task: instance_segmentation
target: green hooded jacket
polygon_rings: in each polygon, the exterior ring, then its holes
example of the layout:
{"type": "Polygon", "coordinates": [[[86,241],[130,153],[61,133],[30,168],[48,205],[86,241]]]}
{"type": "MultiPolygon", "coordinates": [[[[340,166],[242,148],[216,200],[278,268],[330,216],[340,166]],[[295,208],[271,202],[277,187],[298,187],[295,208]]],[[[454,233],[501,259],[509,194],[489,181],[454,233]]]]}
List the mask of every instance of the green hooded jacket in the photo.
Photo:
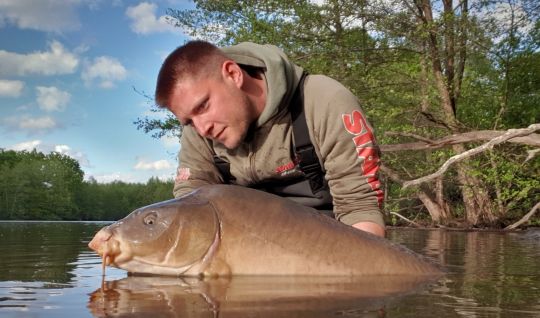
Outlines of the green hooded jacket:
{"type": "MultiPolygon", "coordinates": [[[[291,118],[288,107],[303,71],[301,67],[293,64],[281,50],[272,45],[262,45],[246,42],[222,49],[236,64],[262,68],[267,84],[267,97],[265,108],[244,142],[237,149],[229,150],[219,143],[200,137],[192,126],[184,127],[179,155],[179,163],[174,190],[175,197],[183,195],[202,185],[223,183],[223,178],[214,163],[213,154],[217,155],[230,163],[230,172],[235,179],[234,184],[252,187],[269,182],[273,183],[286,182],[302,176],[292,151],[293,143],[291,118]]],[[[384,226],[381,209],[383,194],[377,175],[379,167],[379,153],[371,127],[366,120],[357,98],[339,82],[322,75],[308,75],[304,83],[304,109],[310,137],[324,172],[332,198],[334,216],[342,222],[350,225],[363,221],[369,221],[384,226]]],[[[307,198],[305,205],[310,205],[307,198]]],[[[303,203],[300,197],[297,202],[303,203]]]]}

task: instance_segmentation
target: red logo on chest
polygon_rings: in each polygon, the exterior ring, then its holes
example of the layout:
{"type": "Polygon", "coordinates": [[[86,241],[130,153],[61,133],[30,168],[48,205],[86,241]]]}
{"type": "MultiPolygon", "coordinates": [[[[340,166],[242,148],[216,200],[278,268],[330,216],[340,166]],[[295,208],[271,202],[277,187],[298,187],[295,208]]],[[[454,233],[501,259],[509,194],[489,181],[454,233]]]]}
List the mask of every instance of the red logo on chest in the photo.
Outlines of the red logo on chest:
{"type": "Polygon", "coordinates": [[[296,167],[298,163],[298,160],[294,160],[287,163],[276,168],[275,171],[276,173],[282,175],[280,176],[284,176],[293,172],[296,171],[296,167]]]}

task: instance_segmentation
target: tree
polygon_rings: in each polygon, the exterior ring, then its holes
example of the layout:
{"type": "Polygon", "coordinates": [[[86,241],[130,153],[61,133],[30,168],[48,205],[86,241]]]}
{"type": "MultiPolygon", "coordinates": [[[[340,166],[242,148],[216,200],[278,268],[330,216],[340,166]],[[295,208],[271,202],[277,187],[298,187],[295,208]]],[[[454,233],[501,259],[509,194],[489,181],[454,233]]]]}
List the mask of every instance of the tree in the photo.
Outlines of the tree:
{"type": "Polygon", "coordinates": [[[78,219],[76,201],[77,193],[81,188],[83,173],[77,161],[65,155],[54,153],[46,155],[35,150],[31,152],[24,151],[20,152],[0,150],[1,163],[0,168],[0,194],[3,199],[0,208],[0,216],[5,219],[34,219],[38,220],[45,219],[78,219]]]}

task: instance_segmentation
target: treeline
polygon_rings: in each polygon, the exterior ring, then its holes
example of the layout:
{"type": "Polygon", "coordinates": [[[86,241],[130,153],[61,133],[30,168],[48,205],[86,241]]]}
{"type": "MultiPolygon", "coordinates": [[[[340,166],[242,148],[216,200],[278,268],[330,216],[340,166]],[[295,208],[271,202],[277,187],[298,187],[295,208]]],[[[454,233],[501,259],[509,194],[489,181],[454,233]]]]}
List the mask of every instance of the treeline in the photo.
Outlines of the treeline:
{"type": "Polygon", "coordinates": [[[127,183],[118,181],[104,184],[98,183],[94,180],[84,181],[84,173],[76,160],[68,156],[53,152],[49,154],[33,151],[16,151],[0,149],[0,220],[117,220],[139,207],[172,198],[173,181],[164,182],[152,177],[147,183],[127,183]]]}

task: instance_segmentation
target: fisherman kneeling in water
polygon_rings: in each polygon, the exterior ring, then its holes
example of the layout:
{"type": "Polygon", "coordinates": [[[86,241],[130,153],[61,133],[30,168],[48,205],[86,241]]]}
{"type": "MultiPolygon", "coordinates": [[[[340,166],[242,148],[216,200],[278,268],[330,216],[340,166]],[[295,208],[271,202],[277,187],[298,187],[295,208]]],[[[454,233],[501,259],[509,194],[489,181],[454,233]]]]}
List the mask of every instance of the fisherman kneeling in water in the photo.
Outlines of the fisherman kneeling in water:
{"type": "Polygon", "coordinates": [[[275,46],[244,43],[220,49],[205,41],[192,41],[174,50],[164,61],[158,76],[155,96],[157,104],[170,110],[183,125],[179,163],[174,189],[175,196],[179,197],[202,185],[227,183],[256,188],[282,196],[319,210],[331,210],[336,220],[384,238],[385,230],[381,208],[383,194],[377,175],[379,167],[379,153],[371,127],[368,123],[356,97],[340,83],[324,75],[307,75],[303,69],[289,61],[286,55],[275,46]]]}

